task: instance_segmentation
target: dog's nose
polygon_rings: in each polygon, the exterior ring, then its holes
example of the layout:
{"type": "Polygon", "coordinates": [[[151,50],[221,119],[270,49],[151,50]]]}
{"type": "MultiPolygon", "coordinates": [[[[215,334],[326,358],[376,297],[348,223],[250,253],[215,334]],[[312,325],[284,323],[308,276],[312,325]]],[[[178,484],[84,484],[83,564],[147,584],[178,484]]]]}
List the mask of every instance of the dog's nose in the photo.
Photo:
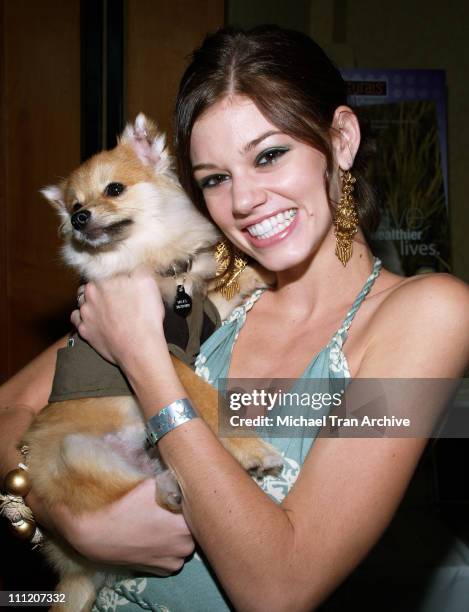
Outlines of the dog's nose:
{"type": "Polygon", "coordinates": [[[84,228],[88,222],[91,216],[91,212],[85,208],[74,213],[71,217],[71,224],[76,230],[80,230],[84,228]]]}

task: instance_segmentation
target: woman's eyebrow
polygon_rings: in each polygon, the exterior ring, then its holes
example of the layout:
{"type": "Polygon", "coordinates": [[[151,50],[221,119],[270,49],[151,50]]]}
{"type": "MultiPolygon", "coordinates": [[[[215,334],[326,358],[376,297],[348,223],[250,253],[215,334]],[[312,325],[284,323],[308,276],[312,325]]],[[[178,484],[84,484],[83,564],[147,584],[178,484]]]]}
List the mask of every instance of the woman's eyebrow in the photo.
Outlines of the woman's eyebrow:
{"type": "Polygon", "coordinates": [[[209,163],[200,163],[202,164],[198,164],[192,167],[192,171],[193,173],[197,171],[197,170],[206,169],[216,169],[217,167],[216,165],[209,163]]]}
{"type": "MultiPolygon", "coordinates": [[[[278,130],[269,130],[253,140],[247,143],[243,148],[243,152],[248,152],[257,146],[262,141],[270,136],[284,133],[278,130]]],[[[215,169],[218,167],[214,164],[208,163],[203,163],[192,166],[192,173],[202,169],[209,170],[215,169]]]]}
{"type": "Polygon", "coordinates": [[[264,133],[255,139],[247,143],[244,148],[244,151],[247,152],[251,150],[257,146],[261,141],[269,137],[270,136],[278,134],[282,134],[282,132],[278,130],[271,130],[264,133]]]}

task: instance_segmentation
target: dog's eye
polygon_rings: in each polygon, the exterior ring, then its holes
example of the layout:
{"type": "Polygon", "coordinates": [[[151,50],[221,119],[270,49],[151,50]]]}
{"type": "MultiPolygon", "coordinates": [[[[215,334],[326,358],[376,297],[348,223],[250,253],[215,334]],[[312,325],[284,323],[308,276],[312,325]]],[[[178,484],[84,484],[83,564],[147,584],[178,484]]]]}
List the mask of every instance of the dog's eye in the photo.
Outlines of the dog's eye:
{"type": "Polygon", "coordinates": [[[72,208],[72,212],[75,212],[79,210],[82,206],[79,202],[75,202],[77,203],[74,203],[72,208]]]}
{"type": "Polygon", "coordinates": [[[125,185],[122,184],[117,182],[114,182],[107,185],[104,191],[105,195],[111,197],[117,197],[122,194],[122,193],[125,189],[125,185]]]}

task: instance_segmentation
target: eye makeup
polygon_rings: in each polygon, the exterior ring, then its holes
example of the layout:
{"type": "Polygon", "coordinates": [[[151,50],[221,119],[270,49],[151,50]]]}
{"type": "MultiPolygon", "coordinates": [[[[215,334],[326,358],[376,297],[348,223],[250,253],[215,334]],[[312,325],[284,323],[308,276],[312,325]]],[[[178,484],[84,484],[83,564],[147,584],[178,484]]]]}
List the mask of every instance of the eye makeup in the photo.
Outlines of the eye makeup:
{"type": "Polygon", "coordinates": [[[274,164],[278,159],[290,150],[290,148],[286,146],[276,146],[274,147],[270,147],[262,152],[256,156],[255,161],[256,166],[262,166],[274,164]]]}

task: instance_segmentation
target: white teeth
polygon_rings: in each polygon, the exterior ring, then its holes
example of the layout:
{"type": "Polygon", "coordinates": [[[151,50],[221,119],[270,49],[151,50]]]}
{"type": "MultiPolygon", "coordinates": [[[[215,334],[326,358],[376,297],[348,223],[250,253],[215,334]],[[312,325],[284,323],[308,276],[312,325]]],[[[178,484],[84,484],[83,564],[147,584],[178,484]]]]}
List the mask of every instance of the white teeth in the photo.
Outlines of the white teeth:
{"type": "Polygon", "coordinates": [[[275,218],[279,222],[277,223],[282,223],[285,219],[285,215],[282,211],[281,213],[278,213],[275,218]]]}
{"type": "Polygon", "coordinates": [[[286,229],[291,223],[297,213],[297,209],[290,209],[290,210],[278,213],[273,216],[247,228],[250,235],[263,239],[268,238],[286,229]]]}

